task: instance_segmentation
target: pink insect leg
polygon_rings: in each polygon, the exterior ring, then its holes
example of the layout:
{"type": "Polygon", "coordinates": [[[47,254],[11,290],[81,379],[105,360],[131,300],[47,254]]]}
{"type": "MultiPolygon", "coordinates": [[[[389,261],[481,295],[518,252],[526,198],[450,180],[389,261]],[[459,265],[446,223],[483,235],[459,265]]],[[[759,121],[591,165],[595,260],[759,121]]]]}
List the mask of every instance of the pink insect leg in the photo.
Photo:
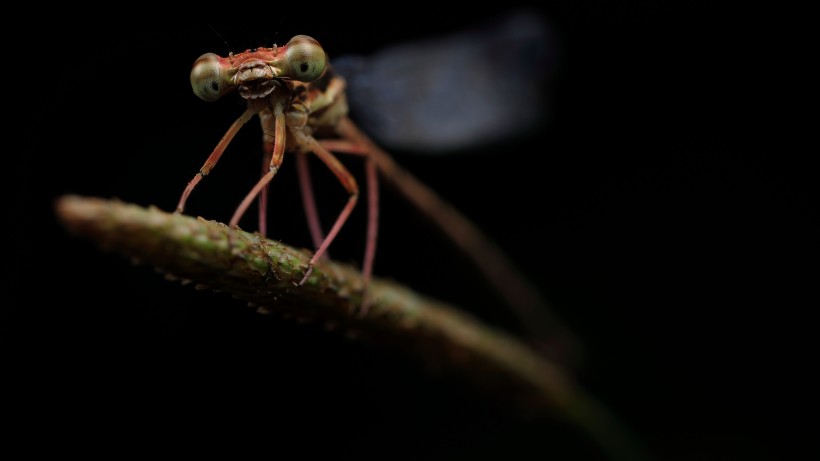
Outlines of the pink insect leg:
{"type": "Polygon", "coordinates": [[[211,170],[216,164],[228,145],[242,126],[250,120],[256,112],[254,109],[248,108],[229,128],[227,132],[223,136],[200,170],[188,184],[185,189],[179,201],[175,211],[177,213],[182,213],[186,202],[191,192],[202,179],[209,174],[211,170]]]}
{"type": "Polygon", "coordinates": [[[310,174],[308,153],[299,153],[296,160],[298,176],[303,203],[314,248],[319,248],[324,238],[314,196],[310,174]]]}
{"type": "Polygon", "coordinates": [[[309,262],[308,267],[299,285],[304,284],[312,273],[315,263],[321,258],[348,218],[356,204],[358,198],[359,192],[358,186],[354,178],[339,160],[313,138],[299,131],[292,132],[298,138],[300,146],[301,145],[318,156],[334,174],[349,194],[348,201],[325,238],[319,246],[309,262]]]}
{"type": "Polygon", "coordinates": [[[323,140],[318,142],[326,149],[341,153],[357,155],[366,157],[366,177],[368,193],[368,215],[366,244],[362,270],[363,278],[363,291],[360,315],[364,315],[368,312],[369,303],[368,288],[372,276],[376,250],[378,233],[379,194],[378,179],[378,172],[376,164],[368,155],[365,147],[350,141],[338,139],[340,140],[323,140]]]}
{"type": "MultiPolygon", "coordinates": [[[[258,208],[258,233],[264,238],[267,234],[267,209],[269,189],[269,184],[263,187],[259,195],[258,208]]],[[[262,164],[262,176],[263,178],[270,169],[271,162],[273,151],[273,147],[266,143],[264,150],[264,154],[262,164]]]]}
{"type": "Polygon", "coordinates": [[[249,207],[253,200],[265,190],[277,172],[282,163],[285,146],[285,116],[279,103],[274,109],[273,120],[270,120],[270,113],[260,113],[265,134],[265,141],[266,157],[270,151],[270,164],[268,172],[264,174],[236,209],[229,223],[230,227],[236,228],[240,220],[249,207]],[[266,130],[272,121],[274,128],[273,136],[266,130]]]}

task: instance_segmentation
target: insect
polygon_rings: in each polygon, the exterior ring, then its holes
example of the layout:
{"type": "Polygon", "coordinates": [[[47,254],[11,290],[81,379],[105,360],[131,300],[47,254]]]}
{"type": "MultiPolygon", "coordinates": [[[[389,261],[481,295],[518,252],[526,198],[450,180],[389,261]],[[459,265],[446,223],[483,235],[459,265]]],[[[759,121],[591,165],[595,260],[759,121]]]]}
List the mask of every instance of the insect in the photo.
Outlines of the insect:
{"type": "MultiPolygon", "coordinates": [[[[266,235],[268,186],[280,169],[286,153],[294,154],[310,233],[315,249],[299,286],[308,280],[316,263],[323,257],[359,201],[360,189],[355,178],[333,153],[363,156],[367,189],[368,224],[362,270],[364,284],[359,314],[366,315],[370,301],[367,290],[372,275],[378,232],[378,177],[383,176],[415,205],[432,219],[477,265],[538,339],[559,337],[565,346],[574,342],[557,319],[550,315],[545,302],[537,290],[524,279],[509,259],[482,231],[460,212],[400,166],[350,118],[347,94],[348,82],[345,76],[336,72],[318,41],[306,35],[297,35],[282,46],[252,49],[222,57],[212,53],[203,54],[194,63],[190,75],[193,92],[204,101],[213,101],[236,91],[246,102],[247,108],[229,128],[198,172],[185,187],[175,211],[181,214],[192,191],[212,170],[238,131],[256,115],[260,120],[263,134],[264,168],[260,178],[237,207],[228,225],[235,228],[254,200],[259,200],[259,234],[266,235]],[[307,165],[309,155],[317,156],[335,176],[348,194],[348,198],[326,235],[321,227],[307,165]]],[[[493,115],[485,128],[469,126],[488,122],[474,118],[438,136],[443,139],[439,144],[459,145],[471,133],[503,132],[517,123],[511,110],[493,115]]],[[[534,113],[510,95],[507,107],[518,106],[522,123],[534,113]]],[[[398,120],[404,133],[415,126],[406,120],[398,120]]],[[[343,67],[351,73],[357,61],[345,61],[343,67]]],[[[415,128],[432,132],[438,123],[434,123],[415,128]]],[[[383,128],[379,131],[389,138],[391,130],[383,128]]],[[[504,82],[502,78],[497,85],[504,91],[504,82]]],[[[513,91],[504,95],[525,94],[513,91]]],[[[370,119],[377,124],[385,120],[370,119]]]]}

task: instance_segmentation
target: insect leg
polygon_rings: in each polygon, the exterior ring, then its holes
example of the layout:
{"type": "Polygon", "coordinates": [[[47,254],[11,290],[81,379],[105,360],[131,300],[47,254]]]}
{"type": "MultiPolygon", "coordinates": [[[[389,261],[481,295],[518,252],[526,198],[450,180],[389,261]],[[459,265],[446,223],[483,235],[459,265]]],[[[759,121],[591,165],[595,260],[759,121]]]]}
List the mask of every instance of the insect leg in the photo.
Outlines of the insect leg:
{"type": "Polygon", "coordinates": [[[342,153],[362,156],[366,157],[366,177],[368,193],[368,214],[367,233],[364,259],[362,268],[364,291],[360,315],[365,315],[368,309],[369,301],[366,288],[368,287],[372,275],[376,249],[378,232],[379,193],[378,186],[378,172],[375,161],[367,155],[366,147],[347,140],[322,140],[318,142],[328,150],[342,153]]]}
{"type": "Polygon", "coordinates": [[[174,212],[178,213],[182,213],[186,202],[190,194],[195,187],[204,177],[208,175],[223,153],[230,142],[242,126],[250,120],[256,112],[254,109],[248,108],[229,128],[227,132],[223,136],[200,170],[188,184],[183,193],[174,212]]]}
{"type": "Polygon", "coordinates": [[[308,153],[299,152],[296,159],[298,176],[304,207],[314,248],[318,248],[324,239],[324,237],[317,209],[310,176],[308,153]]]}
{"type": "Polygon", "coordinates": [[[367,289],[372,275],[375,255],[378,230],[378,213],[379,209],[378,180],[378,174],[376,165],[372,158],[368,157],[366,160],[366,178],[368,190],[368,217],[367,236],[363,266],[363,280],[364,290],[360,315],[366,315],[369,304],[369,298],[367,289]]]}
{"type": "Polygon", "coordinates": [[[349,194],[348,201],[333,225],[331,229],[318,248],[309,262],[308,267],[299,285],[304,284],[309,277],[317,260],[321,258],[346,221],[356,204],[359,193],[358,185],[355,179],[338,159],[326,149],[318,143],[316,139],[299,130],[292,130],[292,134],[296,137],[298,144],[308,151],[312,152],[319,157],[334,174],[349,194]]]}
{"type": "MultiPolygon", "coordinates": [[[[261,236],[265,237],[267,234],[267,208],[269,188],[269,184],[260,190],[258,205],[258,231],[261,236]]],[[[272,146],[266,143],[265,145],[262,166],[262,178],[269,171],[273,152],[272,146]]]]}
{"type": "Polygon", "coordinates": [[[277,104],[271,120],[269,113],[260,113],[265,134],[265,149],[269,151],[271,157],[269,169],[246,196],[236,210],[229,223],[230,227],[234,228],[237,227],[239,221],[249,207],[251,203],[268,185],[278,171],[281,165],[285,148],[285,116],[282,109],[281,104],[277,104]],[[266,128],[272,123],[274,126],[274,133],[271,135],[266,128]]]}

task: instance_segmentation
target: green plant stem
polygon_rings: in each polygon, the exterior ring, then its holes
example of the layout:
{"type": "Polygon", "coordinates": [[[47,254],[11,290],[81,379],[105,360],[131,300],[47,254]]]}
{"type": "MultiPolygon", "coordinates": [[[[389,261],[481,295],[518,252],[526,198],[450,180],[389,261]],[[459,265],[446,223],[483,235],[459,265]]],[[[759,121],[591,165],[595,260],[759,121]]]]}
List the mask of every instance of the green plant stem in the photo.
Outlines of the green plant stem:
{"type": "Polygon", "coordinates": [[[93,240],[103,249],[112,250],[151,266],[184,283],[192,282],[246,301],[261,312],[319,321],[387,345],[399,347],[487,389],[500,401],[514,403],[517,409],[563,417],[583,430],[616,459],[637,459],[637,448],[610,415],[574,382],[565,370],[508,333],[485,324],[460,309],[421,295],[395,282],[374,277],[369,288],[370,306],[365,316],[359,313],[362,283],[361,273],[351,266],[329,261],[320,261],[305,285],[299,286],[311,253],[215,222],[112,200],[67,195],[56,201],[57,216],[70,233],[93,240]]]}

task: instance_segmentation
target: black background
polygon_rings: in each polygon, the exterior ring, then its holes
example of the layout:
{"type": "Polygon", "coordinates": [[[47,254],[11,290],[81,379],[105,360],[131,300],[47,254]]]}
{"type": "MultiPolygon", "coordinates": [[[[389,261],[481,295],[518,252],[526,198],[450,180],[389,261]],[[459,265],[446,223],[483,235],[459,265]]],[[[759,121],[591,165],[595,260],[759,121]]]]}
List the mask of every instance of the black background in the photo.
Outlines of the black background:
{"type": "MultiPolygon", "coordinates": [[[[16,430],[5,435],[33,450],[117,454],[141,450],[193,454],[261,449],[269,453],[374,458],[600,459],[600,453],[580,434],[553,422],[512,420],[455,383],[429,375],[413,361],[321,329],[259,315],[228,295],[193,290],[66,233],[54,219],[52,200],[65,193],[110,197],[171,210],[185,185],[243,106],[235,97],[207,105],[190,93],[189,65],[201,54],[283,43],[300,32],[317,38],[331,55],[366,54],[387,45],[474,25],[512,8],[508,4],[452,13],[415,3],[393,11],[354,7],[241,6],[175,21],[159,13],[130,12],[56,27],[33,23],[19,35],[5,76],[12,78],[9,99],[24,101],[20,127],[5,138],[23,147],[7,156],[7,294],[3,321],[5,405],[16,430]]],[[[398,161],[478,222],[527,272],[587,347],[588,359],[577,375],[579,382],[618,415],[657,459],[767,459],[791,445],[775,431],[785,424],[797,381],[787,364],[796,292],[809,279],[794,265],[807,253],[803,243],[817,214],[808,198],[810,174],[773,133],[767,83],[762,69],[777,66],[778,51],[765,26],[748,18],[748,10],[720,10],[708,6],[659,7],[650,2],[568,2],[540,8],[556,32],[557,62],[547,124],[535,135],[512,140],[507,145],[436,157],[394,152],[398,161]]],[[[380,244],[375,272],[464,307],[492,323],[508,327],[512,321],[469,263],[398,195],[384,187],[380,244]]],[[[188,213],[225,222],[259,173],[259,129],[251,123],[189,200],[188,213]]],[[[310,247],[295,178],[287,162],[272,186],[271,236],[293,245],[310,247]]],[[[333,258],[358,264],[365,244],[362,205],[330,249],[333,258]]],[[[316,167],[316,183],[327,216],[333,216],[345,197],[340,188],[316,167]]],[[[362,172],[354,158],[350,170],[362,172]]]]}

